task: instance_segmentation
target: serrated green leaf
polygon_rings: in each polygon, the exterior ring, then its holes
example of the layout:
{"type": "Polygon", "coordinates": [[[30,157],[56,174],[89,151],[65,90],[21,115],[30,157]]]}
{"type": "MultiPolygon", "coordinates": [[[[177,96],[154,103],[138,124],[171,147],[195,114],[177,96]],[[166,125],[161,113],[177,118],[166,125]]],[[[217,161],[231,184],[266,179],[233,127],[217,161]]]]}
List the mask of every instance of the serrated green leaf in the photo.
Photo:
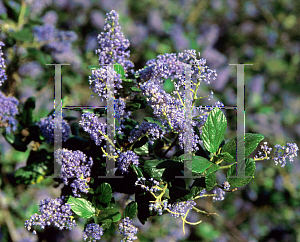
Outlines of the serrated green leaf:
{"type": "Polygon", "coordinates": [[[100,69],[99,65],[88,65],[87,68],[92,70],[96,69],[100,69]]]}
{"type": "Polygon", "coordinates": [[[205,182],[207,191],[210,191],[216,184],[216,175],[215,173],[211,173],[205,177],[205,182]]]}
{"type": "Polygon", "coordinates": [[[136,215],[138,210],[137,207],[137,202],[133,201],[131,202],[126,206],[123,217],[125,218],[128,217],[131,219],[133,219],[136,215]]]}
{"type": "Polygon", "coordinates": [[[67,202],[67,203],[71,205],[71,208],[74,213],[83,218],[89,218],[95,215],[95,209],[90,201],[87,200],[83,198],[78,198],[70,197],[67,202]]]}
{"type": "Polygon", "coordinates": [[[133,150],[137,155],[141,156],[145,156],[149,154],[149,144],[148,142],[142,146],[138,148],[133,149],[133,150]]]}
{"type": "Polygon", "coordinates": [[[219,165],[215,164],[211,164],[211,165],[208,169],[207,168],[205,172],[207,175],[218,170],[219,169],[219,165]]]}
{"type": "Polygon", "coordinates": [[[161,127],[164,131],[165,129],[166,128],[162,125],[161,121],[158,120],[150,117],[144,117],[144,120],[148,122],[149,123],[154,123],[159,125],[159,127],[161,127]]]}
{"type": "Polygon", "coordinates": [[[31,42],[33,41],[33,37],[32,32],[29,28],[24,28],[21,30],[10,34],[11,37],[18,41],[25,42],[31,42]]]}
{"type": "Polygon", "coordinates": [[[137,177],[143,177],[142,169],[141,168],[136,166],[132,164],[129,166],[131,166],[135,173],[136,173],[137,177]]]}
{"type": "Polygon", "coordinates": [[[129,88],[133,91],[137,91],[141,92],[141,89],[138,88],[134,86],[129,88]]]}
{"type": "Polygon", "coordinates": [[[112,222],[117,222],[121,219],[121,215],[119,211],[117,209],[113,208],[106,208],[105,210],[101,211],[99,215],[97,216],[98,222],[100,222],[104,221],[108,219],[112,220],[112,222]]]}
{"type": "Polygon", "coordinates": [[[107,203],[106,204],[110,202],[112,197],[112,189],[110,185],[111,184],[106,183],[102,183],[96,190],[96,194],[98,195],[99,193],[99,202],[103,203],[107,203]]]}
{"type": "MultiPolygon", "coordinates": [[[[202,173],[207,169],[212,166],[213,163],[208,160],[205,158],[198,156],[192,156],[192,161],[186,161],[187,167],[187,168],[193,172],[200,173],[202,173]]],[[[185,158],[185,154],[182,155],[178,157],[182,159],[182,160],[183,162],[185,158]]]]}
{"type": "Polygon", "coordinates": [[[157,160],[159,159],[155,159],[153,160],[149,160],[145,161],[144,166],[144,170],[148,175],[156,180],[160,181],[164,180],[168,180],[177,175],[181,175],[180,170],[182,170],[183,166],[182,162],[177,162],[170,159],[165,159],[157,160]]]}
{"type": "Polygon", "coordinates": [[[104,221],[103,219],[101,226],[103,229],[104,230],[110,228],[111,224],[112,224],[112,220],[110,219],[105,219],[104,221]]]}
{"type": "Polygon", "coordinates": [[[221,160],[222,158],[223,160],[224,161],[228,163],[235,163],[236,161],[234,157],[227,152],[224,152],[216,156],[221,160]]]}
{"type": "Polygon", "coordinates": [[[27,150],[27,146],[22,140],[23,137],[19,134],[14,135],[13,133],[9,133],[3,132],[5,133],[2,133],[4,137],[11,146],[15,149],[19,151],[25,152],[27,150]]]}
{"type": "Polygon", "coordinates": [[[250,178],[230,178],[228,177],[235,176],[236,176],[236,165],[233,164],[229,169],[227,172],[227,181],[230,183],[231,187],[240,187],[245,185],[249,183],[253,177],[255,172],[256,165],[254,160],[251,158],[247,158],[245,161],[245,175],[246,177],[249,176],[250,178]]]}
{"type": "Polygon", "coordinates": [[[125,72],[122,65],[121,65],[117,63],[115,64],[114,65],[114,69],[116,72],[116,73],[121,75],[121,79],[125,79],[125,72]]]}
{"type": "MultiPolygon", "coordinates": [[[[260,134],[246,133],[245,136],[245,158],[246,158],[256,149],[258,145],[264,138],[264,136],[260,134]]],[[[235,163],[236,159],[237,150],[240,146],[239,145],[236,149],[237,137],[233,138],[224,145],[221,151],[221,153],[225,153],[228,152],[233,158],[235,163]]]]}
{"type": "Polygon", "coordinates": [[[202,135],[203,143],[205,147],[209,152],[214,153],[216,152],[220,145],[223,139],[227,126],[227,121],[225,116],[222,111],[218,108],[214,108],[209,114],[209,115],[203,127],[202,131],[202,135]]]}

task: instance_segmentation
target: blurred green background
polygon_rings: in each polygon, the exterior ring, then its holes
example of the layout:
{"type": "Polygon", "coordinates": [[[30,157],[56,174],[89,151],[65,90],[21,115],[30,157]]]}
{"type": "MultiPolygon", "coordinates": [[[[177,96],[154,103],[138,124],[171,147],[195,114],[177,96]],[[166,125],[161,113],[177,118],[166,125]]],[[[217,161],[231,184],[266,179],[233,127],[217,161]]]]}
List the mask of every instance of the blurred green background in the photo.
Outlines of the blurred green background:
{"type": "MultiPolygon", "coordinates": [[[[210,105],[219,100],[227,106],[236,106],[236,67],[228,64],[239,63],[250,63],[254,65],[245,67],[245,132],[262,133],[271,148],[276,144],[284,145],[288,142],[300,144],[300,19],[299,14],[300,2],[291,0],[258,0],[252,1],[238,0],[214,0],[210,1],[188,0],[175,1],[167,0],[146,0],[142,1],[130,0],[103,0],[99,1],[87,0],[33,0],[30,6],[36,10],[36,19],[40,19],[47,11],[55,11],[58,15],[57,29],[72,30],[78,34],[78,40],[73,44],[72,53],[65,62],[72,64],[62,68],[64,105],[100,105],[101,103],[96,97],[92,99],[88,79],[90,72],[86,65],[98,65],[98,57],[94,51],[97,47],[97,36],[103,29],[105,14],[113,9],[120,14],[120,25],[125,36],[130,42],[131,60],[135,65],[135,70],[144,67],[146,61],[164,53],[177,53],[189,48],[201,53],[201,58],[205,58],[209,67],[217,70],[218,76],[210,85],[201,85],[201,96],[207,96],[211,89],[215,94],[211,101],[204,99],[202,105],[210,105]]],[[[185,235],[182,234],[182,220],[167,216],[152,218],[143,226],[138,220],[134,220],[134,224],[139,227],[138,237],[140,242],[185,241],[300,241],[300,200],[299,191],[300,171],[299,158],[295,157],[293,164],[288,163],[284,168],[275,165],[274,161],[258,162],[255,177],[248,185],[240,188],[235,192],[226,194],[225,200],[213,203],[211,198],[197,200],[197,206],[209,212],[217,212],[220,216],[207,216],[191,213],[188,219],[194,222],[202,218],[202,224],[195,226],[187,226],[185,235]]],[[[35,58],[26,53],[26,41],[14,43],[9,36],[11,13],[0,0],[1,29],[0,37],[6,45],[4,49],[9,80],[1,88],[6,94],[11,93],[24,103],[29,96],[36,96],[37,106],[34,114],[36,120],[47,115],[53,108],[53,67],[42,64],[52,62],[54,57],[42,49],[40,56],[35,58]],[[38,61],[42,71],[35,76],[21,75],[18,70],[21,65],[31,61],[38,61]]],[[[11,218],[20,241],[83,241],[81,233],[84,221],[74,230],[60,232],[53,229],[39,234],[39,239],[24,229],[24,221],[37,211],[39,201],[48,197],[60,196],[60,188],[52,188],[52,181],[47,179],[41,183],[27,187],[13,184],[13,171],[24,165],[28,153],[13,151],[1,135],[1,198],[8,207],[7,211],[11,218]]],[[[225,110],[228,122],[227,139],[234,137],[236,130],[236,110],[225,110]]],[[[6,214],[0,211],[0,241],[10,241],[6,214]]],[[[142,116],[150,114],[148,109],[135,112],[132,117],[141,122],[142,116]]],[[[131,199],[120,194],[115,194],[124,206],[131,199]]],[[[19,1],[4,1],[18,10],[19,1]]],[[[103,235],[103,241],[120,241],[119,237],[109,238],[103,235]]],[[[164,89],[170,93],[172,86],[167,83],[164,89]]],[[[79,117],[79,112],[67,111],[72,115],[79,117]]],[[[220,173],[219,182],[223,181],[225,177],[220,173]]],[[[257,155],[257,150],[251,156],[257,155]]]]}

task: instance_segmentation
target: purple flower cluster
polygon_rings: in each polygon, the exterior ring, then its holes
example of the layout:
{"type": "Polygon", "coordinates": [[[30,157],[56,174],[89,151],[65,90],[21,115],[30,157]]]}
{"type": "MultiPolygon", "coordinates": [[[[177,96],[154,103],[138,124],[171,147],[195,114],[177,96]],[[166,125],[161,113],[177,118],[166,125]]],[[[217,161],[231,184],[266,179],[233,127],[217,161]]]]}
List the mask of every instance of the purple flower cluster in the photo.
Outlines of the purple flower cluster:
{"type": "Polygon", "coordinates": [[[213,190],[213,194],[217,194],[217,196],[214,196],[213,199],[214,203],[216,201],[220,201],[224,200],[225,190],[224,192],[221,188],[217,188],[213,190]]]}
{"type": "Polygon", "coordinates": [[[137,131],[135,129],[131,131],[130,136],[128,139],[128,140],[131,144],[133,142],[144,134],[147,134],[149,137],[149,144],[153,145],[154,141],[154,140],[161,139],[165,134],[165,132],[158,124],[149,122],[143,122],[137,131]]]}
{"type": "MultiPolygon", "coordinates": [[[[273,148],[269,148],[267,145],[267,142],[264,142],[264,145],[261,145],[261,150],[266,151],[264,152],[258,151],[259,158],[257,155],[253,158],[258,159],[262,159],[266,158],[268,154],[270,154],[270,153],[272,149],[273,148]]],[[[269,160],[270,158],[269,156],[267,159],[269,160]]]]}
{"type": "Polygon", "coordinates": [[[77,190],[84,193],[88,193],[89,187],[87,183],[88,182],[87,178],[91,176],[91,166],[93,165],[93,161],[91,157],[87,160],[87,156],[82,152],[78,150],[77,151],[73,151],[65,149],[59,149],[55,151],[55,157],[57,162],[62,165],[61,170],[61,177],[65,185],[69,185],[69,178],[75,178],[71,184],[72,190],[75,197],[81,197],[81,195],[77,193],[77,190]]]}
{"type": "MultiPolygon", "coordinates": [[[[75,220],[72,219],[73,212],[71,210],[71,206],[64,202],[64,196],[53,199],[47,198],[41,201],[39,207],[39,211],[41,214],[36,213],[32,215],[30,219],[25,221],[25,228],[30,231],[33,226],[40,226],[42,230],[47,226],[53,225],[61,230],[65,229],[69,229],[71,230],[73,226],[75,227],[77,226],[75,220]]],[[[34,229],[33,233],[35,234],[36,232],[34,229]]]]}
{"type": "Polygon", "coordinates": [[[299,149],[296,143],[287,143],[286,146],[281,146],[278,144],[275,145],[275,149],[276,148],[274,160],[276,165],[279,163],[280,165],[281,163],[281,167],[284,167],[286,164],[286,159],[289,158],[289,161],[292,162],[294,157],[297,156],[297,152],[299,149]],[[279,150],[280,149],[284,150],[284,152],[278,152],[279,150]]]}
{"type": "Polygon", "coordinates": [[[6,73],[4,68],[6,68],[5,61],[3,57],[2,57],[3,55],[2,46],[6,46],[5,45],[1,40],[0,43],[0,86],[2,85],[5,80],[7,80],[7,78],[6,73]]]}
{"type": "MultiPolygon", "coordinates": [[[[99,95],[101,101],[103,101],[108,98],[106,88],[108,80],[108,76],[109,77],[114,79],[114,84],[117,89],[120,89],[124,87],[121,85],[122,81],[121,79],[121,75],[116,73],[113,69],[111,73],[109,73],[109,68],[106,64],[106,66],[101,66],[101,68],[99,69],[91,70],[93,76],[89,76],[89,79],[90,89],[93,89],[93,92],[98,94],[98,97],[99,95]]],[[[114,93],[117,93],[117,90],[114,90],[114,93]]]]}
{"type": "Polygon", "coordinates": [[[32,61],[24,64],[20,67],[18,71],[20,75],[27,75],[34,79],[38,77],[39,75],[43,73],[43,69],[41,65],[37,62],[36,61],[32,61]]]}
{"type": "Polygon", "coordinates": [[[3,93],[0,90],[0,108],[1,106],[0,113],[0,128],[3,127],[5,127],[7,133],[10,133],[16,131],[17,127],[17,121],[15,118],[16,115],[19,114],[17,105],[18,107],[19,102],[16,98],[11,96],[7,96],[3,93]]]}
{"type": "MultiPolygon", "coordinates": [[[[114,84],[117,89],[123,88],[121,84],[122,82],[120,74],[118,74],[112,69],[112,73],[108,73],[108,64],[114,64],[118,63],[122,66],[125,72],[134,67],[133,63],[129,60],[130,52],[127,48],[129,48],[129,40],[125,38],[122,32],[121,33],[121,28],[118,22],[119,17],[118,13],[114,9],[109,13],[107,13],[107,18],[105,19],[104,32],[98,35],[99,46],[95,51],[96,54],[99,54],[99,61],[100,69],[92,70],[92,76],[89,77],[90,88],[93,88],[93,92],[98,94],[102,101],[107,98],[107,94],[106,87],[108,80],[110,74],[114,80],[114,84]]],[[[117,90],[114,90],[114,93],[117,93],[117,90]]],[[[127,76],[127,74],[124,75],[127,76]]]]}
{"type": "Polygon", "coordinates": [[[99,224],[91,223],[93,224],[88,224],[83,232],[83,237],[85,242],[88,238],[89,240],[87,241],[92,241],[93,238],[93,241],[100,240],[100,239],[103,234],[103,229],[99,224]]]}
{"type": "Polygon", "coordinates": [[[101,123],[96,115],[88,112],[89,113],[86,113],[82,114],[79,124],[83,127],[84,131],[90,134],[90,138],[96,142],[94,143],[98,146],[101,144],[102,140],[107,139],[103,136],[107,134],[106,133],[107,123],[101,123]]]}
{"type": "MultiPolygon", "coordinates": [[[[158,55],[156,59],[149,60],[144,68],[136,72],[136,73],[141,79],[146,81],[150,79],[157,83],[163,84],[163,79],[167,79],[170,78],[171,80],[178,79],[177,83],[174,82],[175,90],[179,90],[179,87],[185,85],[185,77],[184,73],[185,71],[184,64],[191,64],[191,79],[192,83],[196,83],[200,80],[206,82],[204,83],[210,84],[210,79],[212,76],[214,81],[217,75],[215,70],[211,70],[206,64],[206,60],[204,59],[197,60],[196,50],[190,49],[192,50],[186,50],[183,52],[178,53],[178,56],[174,53],[169,54],[169,53],[158,55]]],[[[198,54],[200,57],[200,52],[198,54]]]]}
{"type": "Polygon", "coordinates": [[[200,192],[199,196],[201,197],[206,194],[207,194],[207,190],[205,188],[200,192]]]}
{"type": "Polygon", "coordinates": [[[129,40],[125,38],[122,32],[121,33],[121,28],[118,21],[119,17],[118,13],[114,10],[113,10],[106,14],[107,18],[105,20],[104,31],[106,32],[101,32],[98,37],[99,48],[95,51],[99,56],[99,65],[112,64],[119,63],[124,68],[125,72],[134,67],[134,65],[129,59],[130,55],[130,51],[126,49],[128,49],[130,45],[129,40]]]}
{"type": "Polygon", "coordinates": [[[224,181],[222,185],[225,190],[229,190],[230,189],[230,185],[228,181],[224,181]]]}
{"type": "Polygon", "coordinates": [[[159,216],[162,216],[163,215],[163,211],[167,210],[168,206],[168,204],[167,200],[164,200],[161,204],[161,202],[150,203],[149,206],[149,210],[152,211],[152,210],[157,211],[159,216]],[[163,207],[160,205],[163,204],[163,207]]]}
{"type": "Polygon", "coordinates": [[[182,216],[184,217],[189,210],[193,208],[196,204],[196,202],[192,200],[187,200],[189,201],[177,202],[172,205],[170,204],[169,203],[168,208],[169,208],[171,212],[170,214],[171,216],[176,218],[180,216],[182,216]]]}
{"type": "MultiPolygon", "coordinates": [[[[168,127],[167,132],[173,131],[179,133],[179,144],[183,150],[185,127],[185,111],[181,104],[180,100],[173,97],[162,89],[161,85],[154,82],[150,80],[142,84],[140,87],[142,91],[143,95],[146,95],[148,104],[152,106],[154,116],[158,118],[162,123],[168,127]]],[[[192,135],[191,140],[193,152],[194,151],[198,150],[197,144],[199,141],[198,135],[194,134],[194,131],[192,129],[192,135]]],[[[193,121],[191,126],[196,126],[197,122],[193,121]]]]}
{"type": "Polygon", "coordinates": [[[26,2],[30,7],[30,12],[32,16],[35,16],[41,13],[44,9],[52,4],[52,0],[25,0],[26,2]]]}
{"type": "Polygon", "coordinates": [[[58,15],[55,11],[51,10],[51,11],[46,12],[44,16],[42,18],[42,22],[43,20],[44,24],[52,25],[55,26],[58,20],[58,15]]]}
{"type": "Polygon", "coordinates": [[[157,181],[153,178],[150,178],[149,181],[153,184],[150,187],[145,185],[146,178],[144,177],[140,177],[140,179],[139,177],[135,183],[135,186],[139,185],[140,187],[141,185],[141,188],[146,190],[147,191],[154,192],[154,194],[157,190],[158,192],[158,188],[154,187],[157,186],[159,186],[159,181],[157,181]]]}
{"type": "Polygon", "coordinates": [[[123,134],[123,132],[121,132],[121,128],[126,128],[124,127],[126,126],[122,125],[122,121],[123,123],[127,117],[128,119],[131,114],[131,111],[126,112],[125,110],[126,104],[124,100],[120,98],[119,99],[115,99],[115,117],[118,121],[120,126],[116,126],[116,130],[118,130],[118,134],[119,133],[123,134]]]}
{"type": "MultiPolygon", "coordinates": [[[[55,114],[51,114],[49,117],[41,118],[39,122],[36,123],[36,124],[40,129],[43,135],[47,140],[48,143],[53,143],[54,141],[54,137],[55,119],[55,114]]],[[[62,141],[64,142],[69,138],[71,131],[71,129],[67,121],[62,119],[61,129],[62,135],[62,141]]]]}
{"type": "Polygon", "coordinates": [[[120,234],[124,235],[126,237],[120,242],[127,242],[132,241],[137,239],[137,236],[134,235],[137,234],[138,230],[139,229],[132,224],[132,220],[129,219],[129,217],[125,217],[127,218],[122,219],[122,221],[119,225],[119,230],[120,234]]]}
{"type": "Polygon", "coordinates": [[[78,37],[76,33],[73,31],[63,31],[56,29],[54,25],[48,23],[41,26],[37,26],[33,28],[33,33],[38,42],[46,42],[46,48],[50,50],[51,52],[56,53],[60,53],[67,52],[71,51],[71,42],[72,42],[76,41],[78,37]]]}
{"type": "Polygon", "coordinates": [[[137,166],[139,165],[139,157],[132,151],[125,151],[127,152],[120,153],[119,157],[117,159],[118,164],[117,168],[122,171],[122,175],[124,172],[126,173],[130,172],[128,170],[130,164],[133,164],[137,166]]]}

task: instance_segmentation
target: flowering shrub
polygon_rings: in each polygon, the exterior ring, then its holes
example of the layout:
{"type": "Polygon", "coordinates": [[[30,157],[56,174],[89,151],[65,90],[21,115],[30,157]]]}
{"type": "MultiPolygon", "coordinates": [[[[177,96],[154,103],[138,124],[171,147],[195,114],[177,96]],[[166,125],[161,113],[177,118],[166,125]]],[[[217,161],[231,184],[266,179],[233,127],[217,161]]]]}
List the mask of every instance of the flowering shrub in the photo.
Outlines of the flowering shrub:
{"type": "MultiPolygon", "coordinates": [[[[191,222],[186,219],[190,210],[209,215],[214,214],[197,208],[195,200],[211,196],[214,202],[224,200],[226,192],[233,192],[250,182],[255,173],[256,161],[274,159],[275,163],[284,166],[287,158],[293,163],[293,157],[297,155],[298,148],[296,144],[289,143],[285,146],[276,145],[275,157],[269,157],[271,150],[265,143],[261,148],[265,154],[259,153],[259,157],[247,158],[256,148],[263,139],[264,135],[245,133],[245,178],[236,177],[236,137],[226,143],[224,137],[228,122],[220,108],[225,105],[217,101],[214,106],[198,112],[194,106],[198,90],[202,81],[207,84],[216,77],[216,71],[209,68],[204,59],[197,60],[196,50],[189,50],[176,54],[163,54],[147,62],[145,67],[137,71],[131,70],[134,66],[130,60],[129,41],[125,39],[118,21],[118,13],[113,10],[106,17],[104,31],[98,37],[99,46],[95,53],[99,55],[99,68],[91,70],[90,87],[102,100],[107,99],[108,64],[114,64],[113,76],[116,89],[115,96],[116,128],[119,132],[115,136],[116,145],[113,158],[117,165],[114,174],[124,178],[102,178],[108,173],[105,158],[109,156],[104,149],[109,143],[106,124],[99,122],[97,111],[83,113],[79,123],[85,132],[89,134],[90,140],[80,137],[74,131],[70,137],[70,128],[67,122],[63,119],[62,134],[65,148],[54,152],[55,161],[62,165],[59,182],[72,189],[65,189],[60,197],[41,201],[39,214],[34,214],[25,223],[25,227],[35,233],[37,225],[43,228],[52,224],[60,229],[76,227],[75,219],[79,217],[86,219],[83,235],[84,240],[100,240],[102,235],[119,221],[119,233],[125,237],[122,241],[136,241],[138,229],[132,224],[132,219],[137,217],[143,225],[152,216],[168,214],[173,217],[182,219],[183,230],[185,234],[185,224],[197,225],[203,221],[191,222]],[[192,161],[187,163],[187,169],[194,175],[193,184],[187,188],[184,179],[176,176],[182,176],[185,167],[185,157],[182,151],[169,157],[168,153],[177,143],[183,151],[185,147],[185,138],[188,128],[185,122],[185,94],[179,88],[185,89],[185,64],[191,64],[191,90],[193,97],[191,132],[191,141],[192,161]],[[135,200],[127,205],[122,215],[115,207],[114,191],[131,195],[135,193],[135,200]],[[146,117],[141,125],[130,117],[133,112],[149,105],[153,111],[153,117],[146,117]],[[170,79],[175,85],[174,96],[165,92],[162,87],[166,79],[170,79]],[[227,169],[226,180],[221,185],[217,184],[216,173],[227,169]],[[172,143],[164,135],[173,133],[176,137],[172,143]],[[281,147],[285,153],[278,152],[281,147]],[[62,160],[57,158],[62,154],[62,160]]],[[[45,25],[35,28],[33,36],[53,54],[69,51],[71,42],[76,41],[76,35],[68,32],[57,32],[54,27],[55,16],[44,16],[45,25]]],[[[28,165],[16,171],[15,176],[18,183],[33,184],[40,182],[47,176],[53,174],[51,162],[42,162],[43,158],[49,155],[45,149],[31,150],[28,165]]],[[[32,110],[35,106],[29,100],[26,105],[31,108],[23,110],[27,118],[22,119],[19,125],[23,128],[29,126],[30,133],[40,130],[48,143],[54,140],[54,130],[53,115],[41,119],[37,124],[32,121],[32,110]]],[[[44,143],[39,135],[29,135],[24,141],[16,139],[20,144],[14,140],[9,143],[21,151],[31,141],[44,143]]],[[[4,112],[1,120],[17,114],[16,108],[14,111],[4,112]]],[[[1,63],[1,78],[5,80],[4,67],[1,63]]],[[[14,128],[17,122],[9,121],[14,128]]],[[[17,101],[10,101],[18,106],[17,101]]],[[[212,98],[212,94],[207,98],[212,98]]]]}

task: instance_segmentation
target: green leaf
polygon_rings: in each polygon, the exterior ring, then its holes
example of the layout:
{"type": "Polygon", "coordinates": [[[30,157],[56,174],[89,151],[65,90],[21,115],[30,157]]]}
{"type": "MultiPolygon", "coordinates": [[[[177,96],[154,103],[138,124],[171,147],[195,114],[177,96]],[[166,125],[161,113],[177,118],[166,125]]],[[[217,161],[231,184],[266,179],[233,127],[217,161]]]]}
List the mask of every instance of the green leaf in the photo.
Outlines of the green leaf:
{"type": "Polygon", "coordinates": [[[165,129],[166,128],[162,125],[161,121],[158,120],[150,117],[144,117],[144,120],[150,123],[154,123],[159,125],[159,127],[161,127],[164,131],[165,129]]]}
{"type": "Polygon", "coordinates": [[[138,88],[134,86],[129,88],[133,91],[136,91],[141,92],[141,89],[138,88]]]}
{"type": "Polygon", "coordinates": [[[33,41],[33,37],[32,32],[30,29],[31,28],[26,27],[28,28],[24,28],[21,30],[10,34],[11,37],[18,41],[25,42],[31,42],[33,41]]]}
{"type": "Polygon", "coordinates": [[[95,209],[90,201],[87,200],[83,198],[78,198],[70,197],[67,202],[67,203],[71,205],[71,208],[74,213],[83,218],[89,218],[95,215],[95,209]]]}
{"type": "Polygon", "coordinates": [[[118,73],[116,74],[120,74],[121,75],[121,79],[125,79],[125,72],[122,66],[123,65],[121,65],[117,63],[115,64],[114,65],[114,70],[118,73]]]}
{"type": "Polygon", "coordinates": [[[219,165],[215,164],[211,164],[211,165],[205,172],[207,175],[218,170],[219,169],[219,165]]]}
{"type": "Polygon", "coordinates": [[[149,160],[145,161],[144,166],[144,171],[151,177],[159,181],[165,180],[163,181],[169,180],[173,178],[177,175],[179,176],[182,175],[179,170],[183,170],[183,163],[181,162],[177,162],[170,159],[165,159],[157,160],[159,159],[155,159],[153,160],[149,160]]]}
{"type": "Polygon", "coordinates": [[[236,161],[234,157],[227,152],[223,152],[220,154],[216,156],[219,158],[221,159],[219,160],[223,159],[223,161],[230,163],[235,163],[236,161]]]}
{"type": "Polygon", "coordinates": [[[133,150],[137,155],[141,156],[145,156],[149,154],[149,144],[148,142],[142,146],[138,148],[133,149],[133,150]]]}
{"type": "MultiPolygon", "coordinates": [[[[212,166],[213,163],[208,160],[207,159],[200,156],[193,156],[192,159],[192,161],[186,161],[187,165],[187,168],[193,172],[200,173],[202,173],[207,169],[212,166]]],[[[183,162],[184,160],[185,154],[182,155],[178,157],[182,159],[183,162]]]]}
{"type": "Polygon", "coordinates": [[[98,222],[102,222],[108,219],[112,221],[113,222],[117,222],[121,219],[121,215],[119,211],[117,209],[113,208],[106,208],[105,210],[101,211],[99,215],[97,216],[98,222]]]}
{"type": "Polygon", "coordinates": [[[22,120],[24,124],[28,127],[32,122],[33,121],[32,118],[33,111],[35,108],[35,97],[31,97],[27,99],[24,105],[23,111],[22,114],[22,120]]]}
{"type": "Polygon", "coordinates": [[[190,192],[190,191],[184,188],[177,186],[173,186],[169,188],[169,194],[171,199],[177,201],[185,201],[191,199],[193,195],[190,192]]]}
{"type": "Polygon", "coordinates": [[[205,147],[209,152],[214,153],[216,152],[219,147],[221,142],[222,142],[227,126],[227,121],[225,116],[222,111],[218,108],[214,108],[210,113],[203,127],[202,131],[202,135],[203,143],[205,147]]]}
{"type": "Polygon", "coordinates": [[[110,228],[111,224],[112,224],[112,220],[110,219],[105,219],[104,221],[103,219],[101,226],[103,229],[104,230],[110,228]]]}
{"type": "Polygon", "coordinates": [[[231,187],[240,187],[245,185],[249,183],[253,177],[255,172],[256,166],[255,161],[251,158],[247,158],[245,161],[245,176],[252,176],[249,178],[228,178],[231,176],[236,176],[236,165],[232,165],[227,172],[227,181],[230,183],[231,187]]]}
{"type": "Polygon", "coordinates": [[[140,109],[141,105],[141,103],[137,103],[133,101],[127,101],[126,104],[126,110],[129,111],[135,111],[139,109],[140,109]]]}
{"type": "Polygon", "coordinates": [[[137,207],[137,202],[133,201],[131,202],[126,206],[123,217],[125,218],[128,217],[131,219],[133,219],[136,215],[138,210],[137,207]]]}
{"type": "MultiPolygon", "coordinates": [[[[264,138],[264,136],[260,134],[246,133],[245,136],[245,158],[246,158],[256,149],[258,145],[264,138]]],[[[221,151],[221,153],[225,153],[228,152],[233,158],[235,163],[236,161],[236,154],[237,150],[236,145],[237,141],[237,137],[233,138],[224,145],[221,151]]]]}
{"type": "Polygon", "coordinates": [[[106,204],[110,202],[112,197],[112,189],[110,185],[111,184],[106,183],[102,183],[96,190],[96,194],[99,194],[99,202],[103,203],[107,203],[106,204]]]}
{"type": "Polygon", "coordinates": [[[11,146],[15,149],[19,151],[25,152],[27,150],[27,146],[22,140],[23,137],[20,135],[19,134],[15,135],[11,133],[5,133],[7,132],[3,133],[2,133],[4,137],[11,146]]]}
{"type": "Polygon", "coordinates": [[[88,65],[87,68],[92,70],[99,69],[100,69],[99,65],[88,65]]]}
{"type": "Polygon", "coordinates": [[[210,191],[216,184],[216,175],[215,173],[211,173],[205,177],[205,182],[207,191],[210,191]]]}
{"type": "Polygon", "coordinates": [[[141,168],[136,166],[132,164],[129,166],[132,167],[132,168],[136,174],[138,178],[139,177],[143,177],[142,169],[141,168]]]}

